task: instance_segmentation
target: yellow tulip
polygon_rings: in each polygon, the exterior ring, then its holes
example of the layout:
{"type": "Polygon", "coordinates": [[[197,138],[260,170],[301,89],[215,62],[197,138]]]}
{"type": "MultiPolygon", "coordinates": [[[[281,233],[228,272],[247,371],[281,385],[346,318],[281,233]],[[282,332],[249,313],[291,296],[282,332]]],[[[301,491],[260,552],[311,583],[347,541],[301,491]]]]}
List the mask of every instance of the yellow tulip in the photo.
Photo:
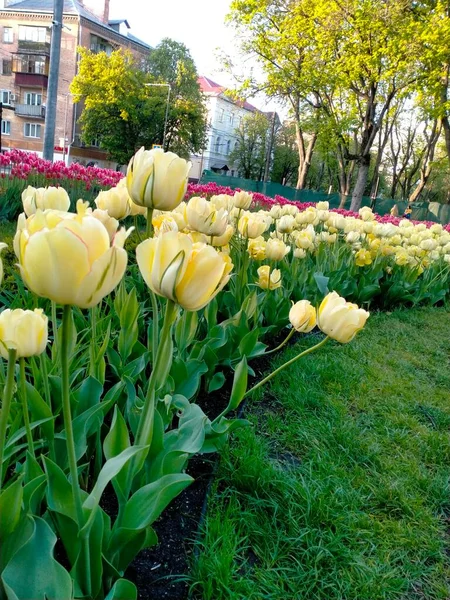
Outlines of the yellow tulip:
{"type": "Polygon", "coordinates": [[[176,221],[171,213],[161,213],[155,217],[153,217],[152,222],[155,231],[155,235],[159,235],[173,231],[178,232],[178,226],[176,221]]]}
{"type": "Polygon", "coordinates": [[[261,289],[270,290],[278,289],[281,285],[281,273],[279,269],[275,269],[271,271],[270,266],[264,265],[259,267],[257,271],[259,279],[258,284],[261,289]]]}
{"type": "Polygon", "coordinates": [[[268,260],[279,261],[283,259],[290,251],[290,247],[285,244],[282,240],[276,238],[272,238],[267,241],[266,248],[266,257],[268,260]]]}
{"type": "Polygon", "coordinates": [[[246,210],[250,208],[253,199],[253,195],[244,191],[239,191],[234,194],[233,198],[234,202],[234,206],[239,209],[243,209],[246,210]]]}
{"type": "Polygon", "coordinates": [[[331,338],[341,343],[348,343],[355,337],[356,333],[363,328],[369,316],[369,312],[359,308],[357,305],[347,302],[335,292],[331,292],[325,297],[320,305],[318,312],[318,325],[321,330],[331,338]]]}
{"type": "Polygon", "coordinates": [[[188,201],[186,211],[189,228],[209,236],[215,236],[219,237],[224,234],[228,224],[228,212],[221,207],[218,211],[209,201],[202,197],[193,197],[188,201]]]}
{"type": "Polygon", "coordinates": [[[206,306],[228,282],[233,265],[229,257],[208,245],[200,243],[193,243],[188,234],[170,232],[164,235],[144,241],[136,249],[137,262],[142,275],[149,288],[154,292],[175,302],[187,310],[196,311],[206,306]]]}
{"type": "Polygon", "coordinates": [[[214,236],[212,239],[212,245],[216,247],[223,247],[227,245],[231,239],[234,234],[235,230],[233,226],[231,225],[227,225],[225,232],[220,236],[214,236]]]}
{"type": "Polygon", "coordinates": [[[317,318],[316,317],[316,308],[307,300],[300,300],[291,307],[289,314],[289,320],[296,331],[302,333],[309,333],[316,325],[317,318]]]}
{"type": "Polygon", "coordinates": [[[97,304],[118,285],[124,274],[127,262],[127,255],[123,247],[125,241],[131,230],[127,232],[123,229],[116,233],[111,247],[107,228],[87,210],[87,205],[80,200],[77,204],[77,214],[54,211],[39,211],[26,220],[20,220],[14,242],[14,246],[19,259],[20,270],[25,283],[37,295],[48,298],[60,304],[88,308],[97,304]]]}
{"type": "Polygon", "coordinates": [[[183,200],[187,186],[189,172],[192,164],[171,152],[165,152],[161,149],[146,151],[143,146],[132,158],[128,166],[126,179],[128,192],[132,200],[137,204],[148,208],[169,211],[174,209],[183,200]]]}
{"type": "Polygon", "coordinates": [[[238,229],[241,235],[244,237],[253,239],[259,237],[267,228],[267,222],[260,217],[256,216],[252,213],[248,212],[243,214],[240,218],[238,222],[238,229]]]}
{"type": "Polygon", "coordinates": [[[372,256],[370,251],[365,249],[361,249],[356,252],[355,258],[355,262],[357,266],[362,267],[372,264],[372,256]]]}
{"type": "Polygon", "coordinates": [[[65,189],[61,187],[55,187],[51,186],[44,188],[35,188],[29,185],[22,193],[22,201],[25,214],[28,216],[35,214],[38,209],[42,210],[53,209],[53,210],[68,211],[70,206],[70,199],[65,189]]]}
{"type": "Polygon", "coordinates": [[[18,358],[34,356],[41,354],[46,348],[48,337],[48,319],[42,309],[28,310],[17,309],[13,310],[7,309],[0,314],[0,353],[3,358],[8,359],[8,349],[16,349],[18,358]]]}
{"type": "Polygon", "coordinates": [[[110,216],[106,210],[96,209],[92,212],[92,216],[100,221],[104,225],[108,232],[110,240],[111,241],[113,240],[118,228],[119,224],[118,220],[110,216]]]}
{"type": "Polygon", "coordinates": [[[249,240],[247,249],[250,257],[254,260],[260,261],[265,259],[266,255],[266,249],[267,243],[262,236],[257,237],[257,238],[249,240]]]}
{"type": "Polygon", "coordinates": [[[118,220],[123,219],[129,215],[131,211],[131,205],[128,193],[126,188],[122,186],[117,186],[107,190],[99,192],[95,200],[95,203],[98,209],[106,210],[110,216],[118,220]]]}

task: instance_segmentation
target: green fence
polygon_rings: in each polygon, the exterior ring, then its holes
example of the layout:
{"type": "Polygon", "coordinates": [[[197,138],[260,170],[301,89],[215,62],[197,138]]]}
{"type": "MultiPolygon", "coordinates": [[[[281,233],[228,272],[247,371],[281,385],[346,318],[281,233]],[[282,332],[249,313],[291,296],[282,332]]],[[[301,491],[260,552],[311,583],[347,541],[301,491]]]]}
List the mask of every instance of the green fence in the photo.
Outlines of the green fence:
{"type": "MultiPolygon", "coordinates": [[[[330,194],[309,190],[301,190],[275,183],[268,183],[240,178],[216,175],[213,171],[205,170],[201,179],[201,183],[211,182],[234,189],[238,188],[248,191],[257,192],[272,198],[278,195],[292,201],[316,203],[325,200],[329,202],[330,208],[338,208],[340,204],[340,195],[335,193],[330,194]]],[[[434,202],[416,202],[411,204],[412,212],[412,219],[438,222],[445,224],[450,222],[450,206],[434,202]]],[[[388,214],[394,205],[397,204],[399,215],[402,215],[407,205],[407,201],[396,201],[392,199],[376,198],[374,210],[381,215],[388,214]]],[[[370,197],[364,196],[362,200],[362,206],[370,206],[372,201],[370,197]]],[[[350,207],[350,196],[347,202],[346,208],[350,207]]]]}

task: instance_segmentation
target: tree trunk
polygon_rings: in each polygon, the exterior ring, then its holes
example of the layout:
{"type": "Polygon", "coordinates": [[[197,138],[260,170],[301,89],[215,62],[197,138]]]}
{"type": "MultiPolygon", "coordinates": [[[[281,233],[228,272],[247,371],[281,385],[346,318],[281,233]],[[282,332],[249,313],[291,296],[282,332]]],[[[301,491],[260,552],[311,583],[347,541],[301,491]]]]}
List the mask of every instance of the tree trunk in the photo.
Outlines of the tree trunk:
{"type": "Polygon", "coordinates": [[[351,211],[358,212],[361,205],[362,199],[365,189],[367,185],[370,163],[370,155],[361,157],[359,162],[359,166],[357,178],[353,191],[351,204],[350,209],[351,211]]]}
{"type": "Polygon", "coordinates": [[[313,132],[310,137],[307,147],[305,149],[304,135],[298,122],[296,124],[296,138],[299,154],[298,179],[297,180],[296,189],[304,189],[310,166],[313,152],[318,136],[317,132],[313,132]]]}
{"type": "Polygon", "coordinates": [[[440,136],[442,128],[442,119],[438,119],[434,121],[431,133],[428,137],[425,132],[425,134],[427,141],[427,146],[420,171],[420,181],[409,197],[408,203],[411,203],[418,200],[427,183],[432,170],[432,164],[434,157],[437,142],[440,136]]]}

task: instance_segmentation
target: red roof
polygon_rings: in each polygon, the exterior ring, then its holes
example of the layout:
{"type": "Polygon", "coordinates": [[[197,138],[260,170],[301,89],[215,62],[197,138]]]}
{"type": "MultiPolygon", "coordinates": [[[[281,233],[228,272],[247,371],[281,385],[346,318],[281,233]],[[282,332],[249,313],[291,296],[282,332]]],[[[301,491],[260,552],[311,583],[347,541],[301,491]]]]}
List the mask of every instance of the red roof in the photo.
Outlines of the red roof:
{"type": "MultiPolygon", "coordinates": [[[[200,88],[203,93],[207,93],[215,95],[219,95],[227,91],[227,88],[215,82],[209,78],[204,76],[199,76],[197,81],[198,81],[200,88]]],[[[254,112],[259,110],[245,100],[235,100],[235,104],[244,108],[245,109],[254,112]]]]}

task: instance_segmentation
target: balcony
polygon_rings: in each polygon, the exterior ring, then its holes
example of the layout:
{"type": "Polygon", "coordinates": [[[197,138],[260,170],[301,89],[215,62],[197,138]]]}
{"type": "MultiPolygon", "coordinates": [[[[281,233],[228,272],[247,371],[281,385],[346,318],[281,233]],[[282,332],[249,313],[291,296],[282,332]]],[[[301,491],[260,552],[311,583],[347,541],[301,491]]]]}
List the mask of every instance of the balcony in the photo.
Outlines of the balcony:
{"type": "Polygon", "coordinates": [[[41,105],[17,104],[15,106],[15,114],[20,117],[43,119],[45,118],[45,106],[41,105]]]}
{"type": "Polygon", "coordinates": [[[18,49],[19,53],[35,54],[49,56],[50,52],[50,42],[38,42],[26,40],[22,40],[18,39],[18,49]]]}

